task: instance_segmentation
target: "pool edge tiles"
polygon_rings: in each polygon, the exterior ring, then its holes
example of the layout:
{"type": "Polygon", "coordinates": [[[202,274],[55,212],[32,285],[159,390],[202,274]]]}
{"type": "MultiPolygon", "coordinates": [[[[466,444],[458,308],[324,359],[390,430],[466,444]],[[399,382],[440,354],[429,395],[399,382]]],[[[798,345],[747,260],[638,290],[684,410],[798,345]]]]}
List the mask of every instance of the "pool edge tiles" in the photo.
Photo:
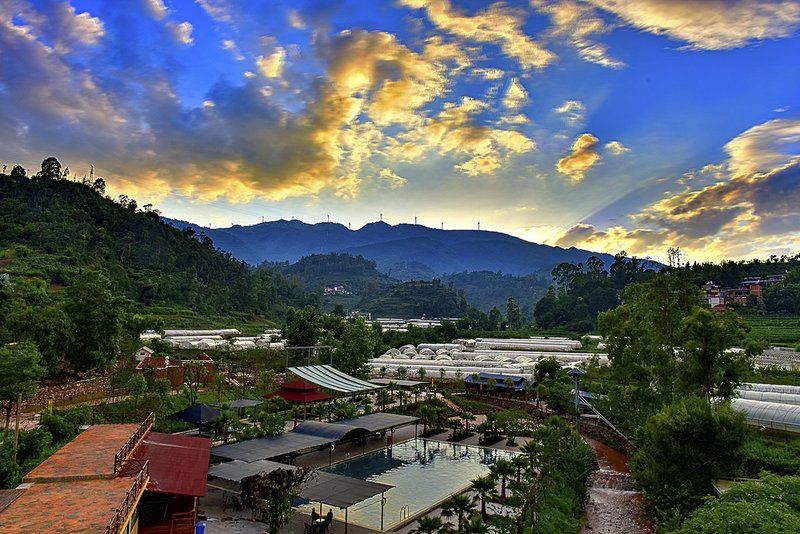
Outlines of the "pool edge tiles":
{"type": "MultiPolygon", "coordinates": [[[[420,438],[413,438],[396,444],[390,449],[386,448],[323,468],[321,471],[395,486],[385,494],[383,530],[389,530],[429,510],[453,495],[461,493],[468,489],[474,479],[489,473],[489,467],[501,458],[510,458],[520,453],[484,447],[420,438]]],[[[349,523],[381,531],[380,494],[352,506],[348,511],[349,523]]],[[[344,511],[323,505],[325,509],[332,508],[337,519],[344,520],[344,511]]]]}

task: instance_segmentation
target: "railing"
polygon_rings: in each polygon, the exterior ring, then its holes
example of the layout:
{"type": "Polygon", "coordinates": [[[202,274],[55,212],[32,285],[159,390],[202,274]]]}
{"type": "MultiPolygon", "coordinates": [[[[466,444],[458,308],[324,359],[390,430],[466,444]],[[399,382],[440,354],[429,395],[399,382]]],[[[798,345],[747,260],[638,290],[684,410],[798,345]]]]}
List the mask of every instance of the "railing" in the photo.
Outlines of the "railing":
{"type": "Polygon", "coordinates": [[[121,507],[117,509],[115,515],[110,523],[105,530],[105,534],[118,534],[120,528],[124,525],[123,521],[129,517],[137,501],[139,496],[143,491],[149,477],[149,460],[144,462],[142,469],[134,478],[133,483],[128,491],[121,507]]]}
{"type": "Polygon", "coordinates": [[[114,475],[118,472],[129,455],[143,437],[146,432],[150,430],[154,422],[154,414],[151,412],[115,455],[114,460],[114,475]]]}
{"type": "Polygon", "coordinates": [[[399,512],[400,516],[400,521],[402,521],[407,518],[410,512],[410,505],[406,504],[401,508],[399,512]]]}

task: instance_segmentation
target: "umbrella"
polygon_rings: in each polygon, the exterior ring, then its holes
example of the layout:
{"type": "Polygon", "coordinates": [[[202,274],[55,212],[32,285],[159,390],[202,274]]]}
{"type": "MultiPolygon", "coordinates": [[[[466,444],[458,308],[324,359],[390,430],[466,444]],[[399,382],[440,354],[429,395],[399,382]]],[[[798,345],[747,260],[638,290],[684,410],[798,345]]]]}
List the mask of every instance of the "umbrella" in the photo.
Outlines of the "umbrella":
{"type": "Polygon", "coordinates": [[[195,404],[183,410],[168,416],[169,419],[178,420],[200,425],[208,423],[212,421],[220,415],[220,411],[205,404],[195,404]]]}

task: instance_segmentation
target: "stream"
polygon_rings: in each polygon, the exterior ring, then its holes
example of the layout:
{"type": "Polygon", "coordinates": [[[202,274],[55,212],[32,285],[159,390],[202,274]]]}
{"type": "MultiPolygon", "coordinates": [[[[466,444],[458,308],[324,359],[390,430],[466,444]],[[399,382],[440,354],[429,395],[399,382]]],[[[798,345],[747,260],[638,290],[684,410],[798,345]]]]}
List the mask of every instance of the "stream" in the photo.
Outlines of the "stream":
{"type": "Polygon", "coordinates": [[[580,532],[583,534],[651,534],[655,530],[641,518],[641,493],[633,489],[633,480],[628,467],[628,457],[596,440],[584,438],[595,451],[600,469],[590,476],[587,489],[588,502],[585,507],[587,522],[580,532]]]}

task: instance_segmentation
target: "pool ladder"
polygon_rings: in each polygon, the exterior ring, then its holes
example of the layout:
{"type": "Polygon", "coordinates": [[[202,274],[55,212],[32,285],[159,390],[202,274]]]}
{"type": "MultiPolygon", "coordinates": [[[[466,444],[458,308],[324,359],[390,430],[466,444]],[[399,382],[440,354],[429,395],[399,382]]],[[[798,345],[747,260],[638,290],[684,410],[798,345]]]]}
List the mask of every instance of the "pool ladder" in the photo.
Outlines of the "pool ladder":
{"type": "Polygon", "coordinates": [[[410,512],[410,505],[406,504],[401,508],[399,513],[400,515],[400,519],[401,521],[405,519],[409,516],[410,512]]]}

